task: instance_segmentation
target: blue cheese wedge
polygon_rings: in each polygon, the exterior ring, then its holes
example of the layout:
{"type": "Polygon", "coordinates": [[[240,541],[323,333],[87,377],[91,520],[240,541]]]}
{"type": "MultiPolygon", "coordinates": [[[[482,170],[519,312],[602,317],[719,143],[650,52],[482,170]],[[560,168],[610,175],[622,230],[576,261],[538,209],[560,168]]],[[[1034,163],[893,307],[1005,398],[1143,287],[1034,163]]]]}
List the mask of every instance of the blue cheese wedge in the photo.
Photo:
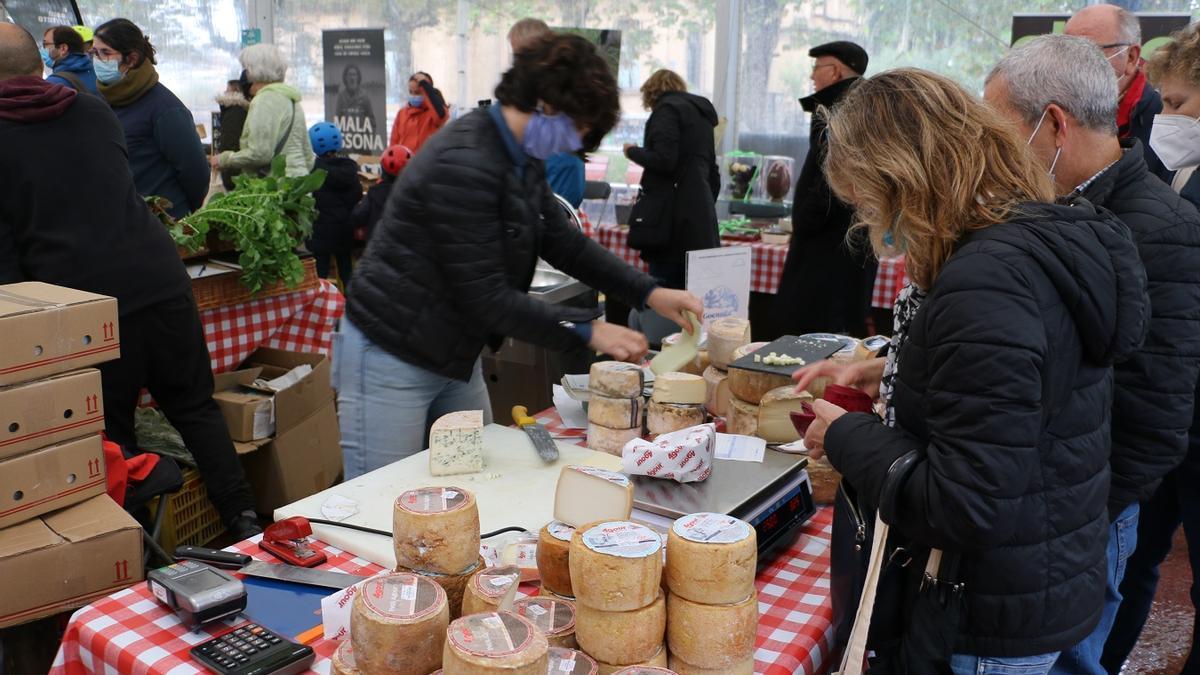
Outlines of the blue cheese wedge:
{"type": "Polygon", "coordinates": [[[482,411],[475,410],[450,413],[436,420],[431,428],[429,459],[431,476],[445,476],[480,472],[484,469],[482,434],[483,419],[482,411]]]}

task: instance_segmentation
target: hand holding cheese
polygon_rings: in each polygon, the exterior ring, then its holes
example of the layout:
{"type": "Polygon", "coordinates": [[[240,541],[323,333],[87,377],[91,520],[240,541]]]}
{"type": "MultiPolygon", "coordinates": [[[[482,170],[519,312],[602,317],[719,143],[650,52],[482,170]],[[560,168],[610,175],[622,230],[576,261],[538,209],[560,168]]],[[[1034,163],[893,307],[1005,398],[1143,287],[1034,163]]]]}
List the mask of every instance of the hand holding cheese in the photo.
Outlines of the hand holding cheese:
{"type": "Polygon", "coordinates": [[[824,456],[824,450],[823,443],[826,432],[831,424],[847,412],[847,411],[827,401],[817,400],[812,403],[812,408],[817,418],[809,427],[804,439],[805,446],[809,451],[809,456],[814,459],[819,459],[824,456]]]}
{"type": "Polygon", "coordinates": [[[592,323],[593,334],[589,346],[594,350],[608,355],[619,361],[634,362],[640,362],[648,352],[649,347],[646,337],[641,333],[613,324],[598,321],[592,323]]]}
{"type": "Polygon", "coordinates": [[[685,312],[689,312],[696,317],[704,316],[703,303],[694,295],[686,291],[658,287],[650,293],[646,304],[657,313],[679,325],[687,334],[692,334],[694,330],[693,324],[685,312]]]}

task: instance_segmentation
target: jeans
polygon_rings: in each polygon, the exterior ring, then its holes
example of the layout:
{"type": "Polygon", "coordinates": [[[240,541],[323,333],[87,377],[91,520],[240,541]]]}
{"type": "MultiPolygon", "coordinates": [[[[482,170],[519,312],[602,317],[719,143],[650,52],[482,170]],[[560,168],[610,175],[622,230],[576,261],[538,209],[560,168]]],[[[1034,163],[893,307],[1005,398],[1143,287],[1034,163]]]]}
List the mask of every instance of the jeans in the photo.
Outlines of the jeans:
{"type": "Polygon", "coordinates": [[[1137,546],[1137,531],[1139,516],[1139,505],[1135,503],[1126,508],[1110,526],[1107,550],[1107,581],[1104,606],[1100,622],[1092,633],[1072,649],[1062,652],[1052,671],[1056,675],[1105,675],[1106,671],[1100,662],[1105,643],[1112,628],[1122,601],[1120,586],[1125,576],[1128,561],[1137,546]]]}
{"type": "Polygon", "coordinates": [[[417,453],[427,447],[426,438],[429,426],[442,415],[460,410],[484,410],[484,424],[492,422],[491,407],[483,377],[481,361],[477,361],[470,382],[463,382],[434,373],[399,359],[371,341],[347,318],[343,318],[339,332],[334,335],[333,383],[338,393],[338,412],[343,451],[345,480],[351,479],[417,453]]]}
{"type": "Polygon", "coordinates": [[[1049,673],[1060,653],[1056,652],[1037,656],[1001,658],[981,657],[959,654],[954,655],[951,660],[951,669],[955,675],[1044,675],[1049,673]]]}

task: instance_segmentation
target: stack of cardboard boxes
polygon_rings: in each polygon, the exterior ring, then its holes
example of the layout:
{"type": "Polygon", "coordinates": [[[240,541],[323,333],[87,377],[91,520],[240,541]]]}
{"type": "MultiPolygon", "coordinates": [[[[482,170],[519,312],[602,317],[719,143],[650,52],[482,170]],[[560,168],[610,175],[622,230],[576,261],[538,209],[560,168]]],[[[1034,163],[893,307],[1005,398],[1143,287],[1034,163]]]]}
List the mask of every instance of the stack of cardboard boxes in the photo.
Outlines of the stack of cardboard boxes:
{"type": "Polygon", "coordinates": [[[0,627],[18,624],[76,607],[142,580],[142,530],[136,521],[106,495],[105,461],[100,433],[105,428],[100,371],[86,367],[120,357],[116,299],[40,283],[0,285],[0,529],[0,627]]]}

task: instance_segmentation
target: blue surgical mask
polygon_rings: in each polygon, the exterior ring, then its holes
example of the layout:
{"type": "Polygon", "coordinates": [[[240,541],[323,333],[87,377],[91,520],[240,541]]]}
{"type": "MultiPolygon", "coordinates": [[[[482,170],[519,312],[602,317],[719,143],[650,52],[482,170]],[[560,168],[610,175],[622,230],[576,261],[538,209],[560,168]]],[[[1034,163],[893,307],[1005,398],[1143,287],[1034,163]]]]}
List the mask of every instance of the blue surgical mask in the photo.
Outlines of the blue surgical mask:
{"type": "Polygon", "coordinates": [[[522,144],[523,149],[528,155],[543,160],[555,154],[567,152],[576,152],[582,148],[582,140],[571,118],[564,114],[547,115],[539,110],[534,112],[525,129],[522,144]]]}
{"type": "Polygon", "coordinates": [[[93,64],[96,76],[99,82],[107,85],[112,84],[121,79],[122,75],[119,69],[119,61],[115,59],[108,61],[104,61],[94,57],[93,64]]]}
{"type": "Polygon", "coordinates": [[[424,95],[415,95],[409,97],[409,105],[412,107],[421,107],[424,102],[424,95]]]}
{"type": "Polygon", "coordinates": [[[50,55],[47,49],[43,46],[44,47],[39,47],[39,52],[41,56],[43,62],[47,68],[54,68],[54,59],[50,55]]]}

